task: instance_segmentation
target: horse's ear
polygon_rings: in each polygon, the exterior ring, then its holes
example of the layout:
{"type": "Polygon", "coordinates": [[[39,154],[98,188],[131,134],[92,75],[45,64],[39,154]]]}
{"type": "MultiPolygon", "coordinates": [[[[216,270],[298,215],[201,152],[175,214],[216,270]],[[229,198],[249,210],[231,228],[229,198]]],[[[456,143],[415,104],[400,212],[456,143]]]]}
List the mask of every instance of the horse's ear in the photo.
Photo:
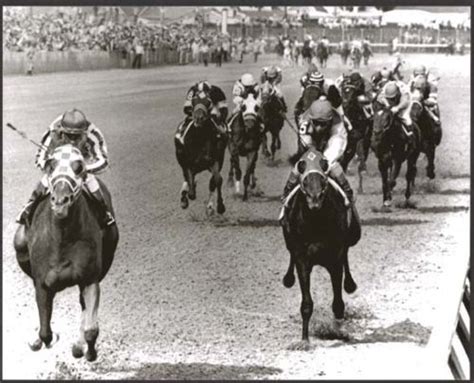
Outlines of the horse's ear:
{"type": "Polygon", "coordinates": [[[301,174],[303,174],[306,169],[307,165],[305,160],[299,160],[297,164],[297,171],[301,174]]]}
{"type": "Polygon", "coordinates": [[[328,163],[327,159],[323,158],[320,159],[320,164],[321,168],[325,173],[327,172],[329,167],[329,163],[328,163]]]}

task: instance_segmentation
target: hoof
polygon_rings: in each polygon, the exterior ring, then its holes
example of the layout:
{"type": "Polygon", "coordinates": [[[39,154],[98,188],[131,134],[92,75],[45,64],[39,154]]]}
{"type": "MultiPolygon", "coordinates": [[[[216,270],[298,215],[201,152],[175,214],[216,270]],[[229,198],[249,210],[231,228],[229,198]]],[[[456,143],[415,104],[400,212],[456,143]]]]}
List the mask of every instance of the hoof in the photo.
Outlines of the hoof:
{"type": "Polygon", "coordinates": [[[391,207],[392,201],[390,200],[385,200],[383,203],[383,207],[391,207]]]}
{"type": "Polygon", "coordinates": [[[309,341],[310,340],[301,340],[301,341],[290,344],[287,349],[293,351],[310,351],[311,349],[311,345],[309,341]]]}
{"type": "Polygon", "coordinates": [[[434,170],[427,170],[427,177],[432,180],[433,179],[435,179],[435,175],[434,170]]]}
{"type": "Polygon", "coordinates": [[[29,346],[32,351],[39,351],[42,347],[43,343],[41,339],[39,338],[32,343],[29,343],[29,346]]]}
{"type": "Polygon", "coordinates": [[[59,339],[59,334],[55,333],[52,334],[52,339],[50,343],[46,345],[45,343],[46,348],[50,349],[51,348],[57,343],[58,343],[59,339]]]}
{"type": "Polygon", "coordinates": [[[294,285],[295,281],[295,277],[294,274],[286,274],[283,279],[283,284],[286,288],[290,288],[294,285]]]}
{"type": "Polygon", "coordinates": [[[182,198],[181,201],[181,208],[184,209],[188,208],[189,204],[189,202],[187,198],[182,198]]]}
{"type": "Polygon", "coordinates": [[[96,360],[97,358],[97,352],[94,350],[87,350],[85,357],[87,361],[92,362],[96,360]]]}
{"type": "Polygon", "coordinates": [[[211,206],[207,206],[206,209],[206,215],[209,217],[214,215],[215,211],[213,207],[211,206]]]}
{"type": "Polygon", "coordinates": [[[218,204],[217,209],[217,213],[220,214],[224,214],[226,210],[225,206],[222,202],[222,204],[218,204]]]}
{"type": "Polygon", "coordinates": [[[83,346],[79,344],[73,344],[72,349],[72,354],[74,358],[80,358],[84,356],[83,346]]]}
{"type": "Polygon", "coordinates": [[[353,280],[349,279],[345,279],[344,284],[344,290],[348,293],[350,294],[356,291],[357,287],[356,283],[353,280]]]}
{"type": "Polygon", "coordinates": [[[188,196],[190,200],[194,200],[196,199],[196,195],[194,192],[193,194],[189,193],[188,196]]]}

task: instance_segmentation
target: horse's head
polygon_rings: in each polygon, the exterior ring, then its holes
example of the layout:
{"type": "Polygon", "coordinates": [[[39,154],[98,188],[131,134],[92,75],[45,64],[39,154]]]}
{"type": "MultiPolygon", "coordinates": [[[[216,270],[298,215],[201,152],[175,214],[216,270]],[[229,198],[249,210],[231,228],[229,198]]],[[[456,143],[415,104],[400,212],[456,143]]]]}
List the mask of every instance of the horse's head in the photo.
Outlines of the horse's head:
{"type": "Polygon", "coordinates": [[[350,81],[350,77],[345,75],[343,75],[343,79],[341,85],[341,93],[342,101],[344,106],[350,105],[356,101],[356,86],[350,81]]]}
{"type": "Polygon", "coordinates": [[[309,84],[304,90],[302,95],[303,105],[303,110],[307,110],[311,105],[313,102],[320,98],[323,93],[321,87],[317,85],[315,85],[309,84]]]}
{"type": "Polygon", "coordinates": [[[83,157],[80,151],[72,145],[68,144],[56,148],[53,153],[47,161],[45,166],[45,170],[47,175],[49,188],[51,196],[50,200],[53,213],[56,217],[62,219],[68,217],[69,209],[79,197],[86,174],[86,165],[83,157]]]}
{"type": "Polygon", "coordinates": [[[262,103],[266,103],[270,101],[271,97],[275,94],[275,90],[273,86],[269,81],[265,81],[261,86],[260,91],[261,89],[261,93],[262,103]]]}
{"type": "Polygon", "coordinates": [[[328,169],[328,163],[327,161],[320,152],[310,148],[297,163],[296,168],[300,175],[300,185],[302,193],[304,194],[307,205],[310,210],[318,210],[322,207],[329,185],[326,173],[328,169]]]}
{"type": "Polygon", "coordinates": [[[258,126],[257,122],[259,110],[260,109],[259,104],[254,95],[251,93],[242,101],[242,115],[244,122],[246,131],[249,131],[258,126]]]}
{"type": "Polygon", "coordinates": [[[200,92],[192,99],[193,117],[193,121],[195,126],[199,128],[205,124],[210,118],[210,111],[212,104],[212,102],[208,96],[205,92],[200,92]]]}
{"type": "Polygon", "coordinates": [[[393,125],[395,115],[391,112],[390,108],[379,102],[374,102],[374,109],[373,126],[372,141],[374,144],[380,141],[382,136],[386,134],[390,130],[393,125]]]}

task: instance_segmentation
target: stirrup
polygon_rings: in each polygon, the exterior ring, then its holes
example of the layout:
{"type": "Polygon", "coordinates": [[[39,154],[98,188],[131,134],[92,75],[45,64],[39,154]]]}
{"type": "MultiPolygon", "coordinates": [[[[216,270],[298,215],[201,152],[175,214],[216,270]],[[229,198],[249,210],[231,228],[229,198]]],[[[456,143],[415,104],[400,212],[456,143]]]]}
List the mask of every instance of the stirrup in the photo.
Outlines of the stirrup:
{"type": "Polygon", "coordinates": [[[105,226],[110,226],[116,222],[114,217],[113,217],[112,213],[108,212],[106,212],[105,217],[105,226]]]}

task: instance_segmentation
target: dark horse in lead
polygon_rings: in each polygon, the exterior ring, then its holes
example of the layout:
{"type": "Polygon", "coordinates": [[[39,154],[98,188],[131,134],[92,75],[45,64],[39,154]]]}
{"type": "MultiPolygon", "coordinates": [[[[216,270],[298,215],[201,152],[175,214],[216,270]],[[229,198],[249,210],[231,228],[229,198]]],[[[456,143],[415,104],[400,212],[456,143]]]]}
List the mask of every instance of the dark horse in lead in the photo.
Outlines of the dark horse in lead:
{"type": "Polygon", "coordinates": [[[184,181],[181,191],[181,208],[186,209],[189,205],[189,200],[194,200],[196,197],[196,188],[195,175],[205,170],[209,170],[212,174],[209,183],[209,197],[207,205],[207,213],[211,215],[214,211],[213,204],[213,195],[217,189],[217,212],[222,215],[225,211],[225,207],[222,196],[222,186],[223,180],[220,172],[223,165],[227,140],[227,136],[216,132],[216,123],[213,119],[210,112],[211,104],[211,100],[207,97],[203,97],[195,96],[192,101],[192,120],[185,122],[189,125],[185,129],[183,136],[184,143],[175,137],[176,157],[182,169],[184,181]]]}
{"type": "MultiPolygon", "coordinates": [[[[82,188],[85,175],[85,163],[80,152],[69,144],[57,148],[52,157],[46,163],[45,169],[49,179],[49,197],[40,201],[30,221],[24,226],[20,226],[15,235],[14,244],[18,263],[24,272],[33,279],[40,321],[39,337],[30,344],[32,351],[38,351],[44,345],[50,348],[54,339],[50,323],[52,318],[53,300],[56,294],[68,287],[78,286],[80,291],[79,298],[82,312],[79,338],[72,348],[73,356],[78,358],[84,356],[89,362],[95,360],[97,356],[95,345],[99,333],[98,312],[100,293],[100,283],[111,267],[119,237],[116,224],[102,228],[99,223],[99,213],[94,201],[82,188]],[[76,159],[65,165],[64,156],[70,155],[71,149],[76,159]]],[[[111,213],[113,211],[110,193],[101,180],[97,178],[111,213]]]]}
{"type": "Polygon", "coordinates": [[[261,86],[261,100],[260,116],[263,122],[264,128],[262,139],[262,151],[265,156],[274,160],[276,150],[280,150],[281,146],[280,133],[284,123],[283,110],[283,105],[276,95],[274,87],[267,81],[261,86]],[[267,141],[267,135],[268,131],[271,135],[272,139],[270,150],[271,148],[271,154],[268,150],[267,141]]]}
{"type": "Polygon", "coordinates": [[[313,312],[313,303],[310,290],[310,277],[313,266],[322,265],[330,274],[334,296],[332,307],[335,318],[341,321],[344,317],[345,306],[342,296],[342,284],[346,293],[353,293],[357,288],[350,271],[348,259],[348,249],[360,240],[361,234],[360,227],[355,220],[348,217],[349,212],[344,199],[331,179],[326,175],[328,165],[322,154],[314,149],[309,149],[297,163],[297,169],[300,175],[300,183],[297,190],[288,203],[287,212],[281,221],[286,246],[290,254],[290,261],[288,269],[283,281],[285,287],[292,287],[295,282],[294,269],[296,268],[302,294],[301,310],[302,320],[302,342],[296,346],[306,348],[309,343],[309,321],[313,312]]]}

